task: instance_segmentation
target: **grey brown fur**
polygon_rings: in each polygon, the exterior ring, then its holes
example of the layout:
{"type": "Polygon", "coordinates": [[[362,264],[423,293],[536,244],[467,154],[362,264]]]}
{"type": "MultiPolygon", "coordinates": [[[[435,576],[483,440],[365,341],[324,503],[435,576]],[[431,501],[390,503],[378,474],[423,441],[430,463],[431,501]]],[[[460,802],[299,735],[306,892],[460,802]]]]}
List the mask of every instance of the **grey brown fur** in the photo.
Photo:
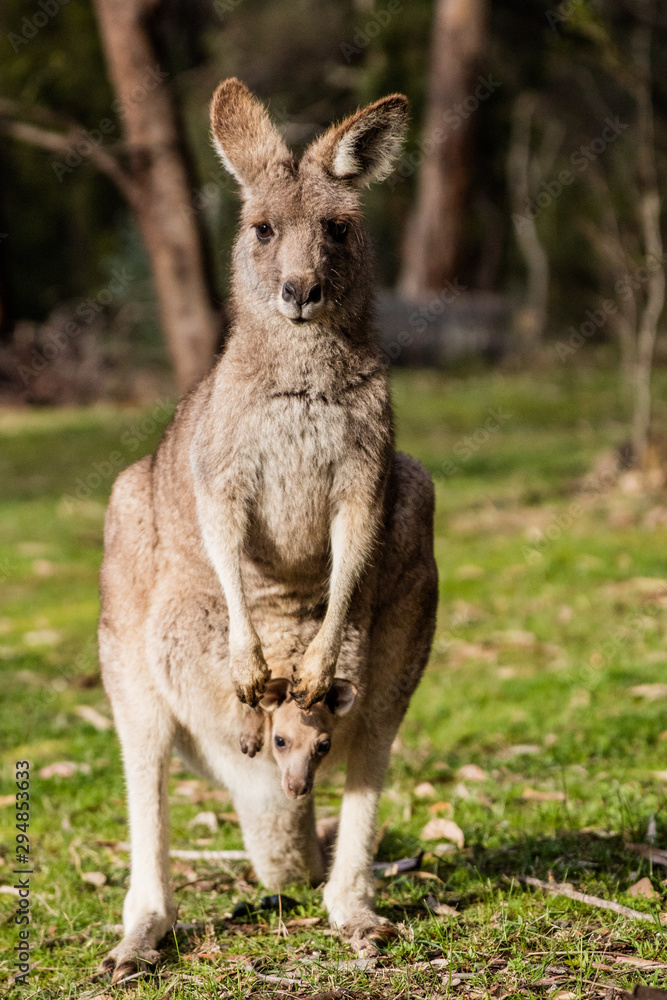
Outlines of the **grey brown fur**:
{"type": "Polygon", "coordinates": [[[217,90],[210,108],[214,140],[224,161],[242,185],[243,206],[233,265],[233,324],[225,351],[212,371],[180,406],[155,455],[146,457],[118,476],[106,516],[99,654],[124,756],[132,846],[132,875],[123,913],[125,936],[102,964],[118,980],[136,967],[137,960],[156,961],[156,945],[177,914],[169,883],[167,777],[172,746],[201,774],[229,788],[258,877],[272,890],[297,879],[326,880],[324,899],[332,922],[362,952],[393,929],[373,911],[374,885],[371,868],[376,811],[393,739],[428,657],[435,620],[437,581],[433,552],[433,490],[429,475],[415,460],[395,452],[387,378],[371,325],[371,247],[360,214],[359,187],[387,175],[400,147],[408,106],[401,94],[379,101],[329,130],[296,161],[258,103],[238,80],[227,80],[217,90]],[[317,719],[315,737],[299,744],[309,778],[297,782],[268,738],[252,758],[241,752],[241,740],[264,729],[257,707],[271,675],[289,684],[291,709],[278,709],[299,733],[317,719]],[[327,874],[314,820],[311,759],[324,735],[332,740],[327,762],[346,762],[347,778],[332,868],[327,874]],[[356,694],[341,711],[321,699],[345,682],[356,694]]]}

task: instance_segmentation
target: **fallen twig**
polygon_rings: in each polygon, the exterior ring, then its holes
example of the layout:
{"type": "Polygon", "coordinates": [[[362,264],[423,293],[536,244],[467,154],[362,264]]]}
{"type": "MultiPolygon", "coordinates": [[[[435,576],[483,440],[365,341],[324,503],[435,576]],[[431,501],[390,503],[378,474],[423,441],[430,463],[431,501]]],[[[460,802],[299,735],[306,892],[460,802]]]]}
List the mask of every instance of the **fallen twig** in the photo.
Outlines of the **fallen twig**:
{"type": "Polygon", "coordinates": [[[235,861],[242,861],[249,860],[249,853],[243,850],[186,850],[174,849],[169,852],[171,857],[188,860],[224,861],[222,860],[235,861]]]}
{"type": "Polygon", "coordinates": [[[646,844],[635,844],[629,843],[625,845],[628,849],[637,853],[654,864],[663,865],[667,866],[667,851],[662,849],[656,848],[646,844]]]}
{"type": "Polygon", "coordinates": [[[246,969],[255,975],[259,979],[263,981],[285,986],[299,985],[303,985],[302,980],[274,974],[266,974],[262,973],[255,968],[252,962],[248,962],[246,965],[246,969]]]}
{"type": "Polygon", "coordinates": [[[656,923],[656,916],[652,914],[635,910],[613,901],[586,894],[557,883],[546,882],[535,878],[524,876],[517,876],[518,881],[534,887],[538,887],[553,894],[563,896],[598,908],[612,911],[628,918],[656,923]]]}

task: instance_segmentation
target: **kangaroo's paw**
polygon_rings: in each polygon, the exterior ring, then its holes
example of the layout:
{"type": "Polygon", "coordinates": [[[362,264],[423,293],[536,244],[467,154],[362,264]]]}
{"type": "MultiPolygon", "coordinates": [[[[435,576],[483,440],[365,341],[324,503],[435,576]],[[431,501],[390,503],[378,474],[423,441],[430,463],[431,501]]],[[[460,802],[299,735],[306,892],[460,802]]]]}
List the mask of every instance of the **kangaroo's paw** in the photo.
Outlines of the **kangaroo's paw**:
{"type": "Polygon", "coordinates": [[[266,663],[260,646],[257,644],[249,649],[234,655],[231,660],[231,673],[237,696],[240,701],[252,707],[257,705],[263,693],[270,678],[270,670],[266,663]]]}
{"type": "Polygon", "coordinates": [[[262,711],[252,710],[247,713],[243,720],[241,731],[239,737],[239,742],[242,752],[250,757],[254,757],[262,748],[264,743],[264,734],[265,718],[262,711]]]}
{"type": "Polygon", "coordinates": [[[382,948],[398,938],[398,932],[395,926],[388,920],[369,910],[364,912],[340,925],[338,929],[342,938],[350,943],[360,957],[368,958],[376,956],[382,948]]]}
{"type": "Polygon", "coordinates": [[[316,638],[307,650],[300,664],[293,672],[291,690],[292,696],[301,709],[308,709],[314,703],[323,699],[329,691],[334,680],[335,668],[337,658],[328,653],[319,646],[316,638]]]}
{"type": "Polygon", "coordinates": [[[112,976],[112,984],[115,985],[138,972],[147,972],[159,962],[160,953],[153,947],[140,935],[129,934],[103,959],[98,968],[98,972],[112,976]]]}

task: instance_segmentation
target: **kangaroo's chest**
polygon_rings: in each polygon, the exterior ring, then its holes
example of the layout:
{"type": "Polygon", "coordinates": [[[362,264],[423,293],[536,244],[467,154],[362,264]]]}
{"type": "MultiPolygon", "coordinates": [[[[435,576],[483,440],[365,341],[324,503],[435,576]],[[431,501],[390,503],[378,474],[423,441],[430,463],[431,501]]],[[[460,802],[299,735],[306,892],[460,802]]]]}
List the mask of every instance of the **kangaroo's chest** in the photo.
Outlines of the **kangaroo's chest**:
{"type": "Polygon", "coordinates": [[[263,420],[259,437],[258,484],[254,504],[251,541],[263,557],[297,567],[305,561],[327,561],[329,548],[332,490],[336,476],[345,465],[353,460],[354,416],[344,407],[318,400],[309,401],[299,396],[281,396],[274,400],[263,420]]]}

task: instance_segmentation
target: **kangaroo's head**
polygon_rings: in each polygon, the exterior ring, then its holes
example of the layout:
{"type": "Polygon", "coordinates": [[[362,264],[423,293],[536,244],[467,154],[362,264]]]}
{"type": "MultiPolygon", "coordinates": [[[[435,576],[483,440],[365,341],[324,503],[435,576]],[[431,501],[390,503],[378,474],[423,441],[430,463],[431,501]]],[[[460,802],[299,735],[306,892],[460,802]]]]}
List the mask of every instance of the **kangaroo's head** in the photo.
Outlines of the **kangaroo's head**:
{"type": "Polygon", "coordinates": [[[285,678],[275,678],[270,681],[260,702],[260,706],[270,719],[271,747],[273,755],[281,771],[283,791],[291,799],[306,797],[312,789],[316,771],[320,764],[330,752],[338,719],[349,712],[355,701],[357,689],[350,681],[336,678],[324,700],[313,705],[307,710],[301,710],[291,696],[289,680],[285,678]]]}
{"type": "Polygon", "coordinates": [[[329,129],[309,146],[299,160],[293,156],[267,114],[266,109],[239,80],[232,78],[219,84],[211,104],[212,138],[224,164],[240,184],[243,201],[240,231],[235,245],[233,287],[236,305],[264,318],[277,317],[294,327],[318,322],[345,328],[353,317],[362,314],[370,296],[371,249],[360,211],[360,188],[388,176],[399,153],[407,122],[408,101],[397,93],[376,102],[329,129]]]}

